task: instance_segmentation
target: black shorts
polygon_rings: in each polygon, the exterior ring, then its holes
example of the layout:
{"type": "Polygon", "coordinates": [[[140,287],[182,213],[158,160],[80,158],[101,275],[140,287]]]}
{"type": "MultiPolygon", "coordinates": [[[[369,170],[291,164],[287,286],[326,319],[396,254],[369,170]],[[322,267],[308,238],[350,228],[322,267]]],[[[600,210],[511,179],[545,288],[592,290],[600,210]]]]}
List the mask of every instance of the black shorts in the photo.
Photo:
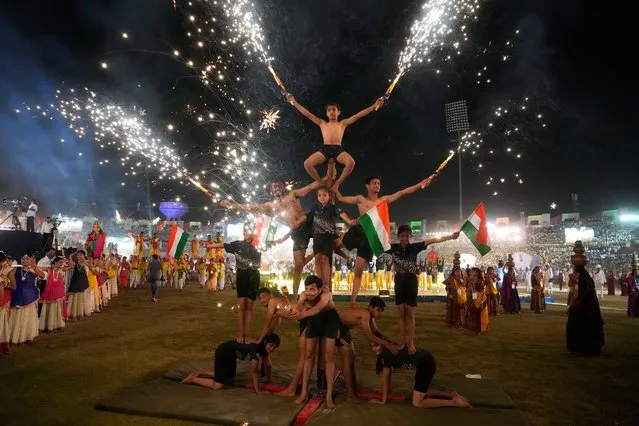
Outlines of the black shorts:
{"type": "Polygon", "coordinates": [[[304,318],[299,321],[300,337],[305,333],[308,323],[308,318],[304,318]]]}
{"type": "Polygon", "coordinates": [[[324,255],[330,259],[332,259],[333,252],[336,236],[332,234],[314,234],[313,237],[313,254],[320,254],[324,255]]]}
{"type": "Polygon", "coordinates": [[[430,352],[427,352],[426,355],[418,365],[416,369],[415,378],[414,391],[426,393],[429,387],[436,372],[436,364],[435,360],[433,356],[430,352]]]}
{"type": "Polygon", "coordinates": [[[214,358],[214,380],[219,383],[226,385],[232,384],[233,380],[236,376],[237,358],[234,341],[230,341],[223,343],[216,348],[214,358]]]}
{"type": "Polygon", "coordinates": [[[341,321],[337,312],[334,308],[330,310],[321,312],[315,316],[308,317],[308,325],[306,329],[306,337],[309,338],[321,338],[320,337],[336,339],[338,336],[338,332],[341,326],[341,321]]]}
{"type": "Polygon", "coordinates": [[[350,251],[357,248],[357,256],[362,258],[370,263],[373,258],[373,253],[363,229],[361,225],[358,225],[351,227],[342,239],[343,245],[350,251]]]}
{"type": "Polygon", "coordinates": [[[412,273],[401,273],[397,272],[394,279],[395,283],[394,287],[395,293],[395,301],[396,305],[406,304],[409,306],[416,307],[417,305],[418,281],[416,275],[412,273]]]}
{"type": "Polygon", "coordinates": [[[337,158],[344,150],[342,146],[340,145],[324,145],[317,151],[319,152],[326,158],[325,162],[327,162],[332,159],[337,159],[337,158]]]}
{"type": "Polygon", "coordinates": [[[248,298],[255,302],[260,283],[260,275],[259,270],[249,269],[238,269],[236,276],[236,289],[238,298],[248,298]]]}
{"type": "Polygon", "coordinates": [[[336,340],[336,347],[349,346],[351,345],[352,341],[352,337],[350,332],[350,328],[342,324],[338,332],[338,336],[336,340]]]}
{"type": "Polygon", "coordinates": [[[308,219],[300,225],[298,227],[291,231],[291,238],[293,242],[293,251],[302,250],[306,250],[308,247],[309,241],[312,237],[312,221],[308,219]]]}

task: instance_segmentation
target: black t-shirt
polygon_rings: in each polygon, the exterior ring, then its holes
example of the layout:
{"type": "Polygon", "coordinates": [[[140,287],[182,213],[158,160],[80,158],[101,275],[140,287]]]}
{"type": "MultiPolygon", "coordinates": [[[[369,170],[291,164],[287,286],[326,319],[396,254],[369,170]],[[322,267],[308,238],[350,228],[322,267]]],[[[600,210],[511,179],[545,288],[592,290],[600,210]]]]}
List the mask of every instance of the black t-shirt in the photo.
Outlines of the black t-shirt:
{"type": "Polygon", "coordinates": [[[330,203],[324,206],[318,203],[311,209],[309,213],[313,218],[313,234],[320,235],[322,234],[337,235],[336,222],[342,212],[338,207],[330,203]]]}
{"type": "Polygon", "coordinates": [[[266,352],[265,345],[253,343],[247,344],[234,341],[236,345],[236,359],[246,361],[256,360],[260,360],[268,357],[268,353],[266,352]]]}
{"type": "Polygon", "coordinates": [[[422,242],[417,243],[413,243],[405,247],[404,247],[397,243],[391,245],[391,248],[386,252],[391,254],[394,262],[396,272],[401,273],[412,273],[416,274],[420,273],[420,268],[417,262],[417,257],[418,253],[426,249],[426,245],[422,242]]]}
{"type": "Polygon", "coordinates": [[[261,262],[261,253],[251,244],[243,240],[233,241],[233,242],[224,244],[224,250],[235,255],[237,269],[252,270],[259,270],[261,262]]]}
{"type": "Polygon", "coordinates": [[[408,348],[404,346],[395,356],[391,351],[386,348],[384,348],[382,353],[378,356],[381,361],[381,367],[383,368],[387,367],[409,369],[416,369],[426,356],[427,352],[421,349],[417,349],[416,353],[412,355],[408,353],[408,348]]]}

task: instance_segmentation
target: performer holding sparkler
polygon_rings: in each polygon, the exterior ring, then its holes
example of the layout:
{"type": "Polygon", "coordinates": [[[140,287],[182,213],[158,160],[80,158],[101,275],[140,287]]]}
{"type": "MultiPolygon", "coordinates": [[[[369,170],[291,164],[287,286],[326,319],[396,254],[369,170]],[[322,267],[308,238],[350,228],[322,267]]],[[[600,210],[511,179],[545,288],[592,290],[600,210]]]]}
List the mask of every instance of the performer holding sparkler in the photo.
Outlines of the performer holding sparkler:
{"type": "Polygon", "coordinates": [[[379,98],[374,104],[352,116],[344,120],[338,121],[341,111],[338,104],[331,102],[327,104],[326,111],[328,121],[321,119],[299,104],[295,99],[292,94],[287,93],[286,98],[298,111],[308,118],[314,123],[319,126],[322,133],[323,141],[323,146],[305,160],[304,166],[308,174],[317,182],[321,182],[321,178],[316,169],[317,165],[326,163],[331,160],[335,160],[338,163],[344,166],[342,173],[332,185],[331,189],[334,193],[353,170],[355,165],[355,161],[352,156],[345,151],[342,146],[342,140],[346,127],[381,107],[384,102],[384,98],[379,98]]]}

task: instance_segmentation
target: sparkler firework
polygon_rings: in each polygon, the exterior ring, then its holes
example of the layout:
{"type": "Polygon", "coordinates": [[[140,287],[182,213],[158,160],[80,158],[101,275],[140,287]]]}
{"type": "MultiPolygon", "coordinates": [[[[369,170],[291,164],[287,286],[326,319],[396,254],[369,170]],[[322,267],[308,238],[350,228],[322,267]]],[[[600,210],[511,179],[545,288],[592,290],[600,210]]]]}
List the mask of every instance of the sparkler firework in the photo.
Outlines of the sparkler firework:
{"type": "Polygon", "coordinates": [[[265,130],[268,134],[270,129],[275,129],[278,121],[280,117],[279,114],[279,110],[270,110],[268,111],[262,111],[262,121],[260,127],[261,130],[265,130]]]}
{"type": "Polygon", "coordinates": [[[449,42],[451,47],[458,51],[461,41],[468,40],[465,24],[460,26],[460,40],[454,40],[455,26],[469,20],[477,19],[476,14],[479,7],[479,0],[430,0],[422,6],[422,14],[411,27],[410,34],[406,41],[406,45],[399,55],[398,70],[394,79],[389,86],[385,94],[385,99],[389,98],[391,93],[401,77],[410,70],[414,64],[424,62],[431,62],[431,54],[434,50],[445,48],[449,42]]]}

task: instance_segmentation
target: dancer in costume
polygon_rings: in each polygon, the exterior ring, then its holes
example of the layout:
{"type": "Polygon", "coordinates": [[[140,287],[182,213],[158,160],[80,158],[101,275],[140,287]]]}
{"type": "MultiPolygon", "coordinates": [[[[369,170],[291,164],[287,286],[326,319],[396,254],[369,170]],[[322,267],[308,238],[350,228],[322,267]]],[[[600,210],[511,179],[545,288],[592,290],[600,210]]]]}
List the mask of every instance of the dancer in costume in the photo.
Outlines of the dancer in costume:
{"type": "Polygon", "coordinates": [[[204,257],[201,257],[197,263],[196,265],[197,269],[200,288],[204,288],[206,284],[207,278],[207,266],[206,261],[204,257]]]}
{"type": "Polygon", "coordinates": [[[486,292],[488,308],[489,315],[494,316],[498,316],[498,291],[496,283],[497,277],[494,271],[494,267],[488,267],[485,276],[485,280],[486,292]]]}
{"type": "MultiPolygon", "coordinates": [[[[436,372],[436,363],[432,354],[422,349],[418,349],[414,354],[409,354],[407,348],[403,348],[396,355],[376,342],[371,343],[373,352],[377,355],[376,372],[382,375],[382,400],[374,399],[370,403],[386,404],[391,391],[391,373],[393,368],[399,368],[415,370],[415,382],[412,394],[412,406],[420,408],[459,407],[470,407],[468,400],[456,392],[450,392],[432,389],[430,385],[436,372]]],[[[376,336],[381,339],[381,334],[376,336]]]]}
{"type": "Polygon", "coordinates": [[[39,321],[39,331],[56,331],[65,327],[65,322],[68,318],[67,303],[65,292],[65,283],[64,278],[66,271],[73,269],[74,264],[61,256],[56,256],[51,263],[52,267],[47,274],[46,285],[45,289],[40,298],[42,305],[39,321]]]}
{"type": "Polygon", "coordinates": [[[145,245],[144,242],[143,231],[140,231],[136,237],[135,240],[134,256],[140,259],[144,256],[144,249],[145,245]]]}
{"type": "Polygon", "coordinates": [[[221,390],[227,385],[231,385],[236,375],[237,360],[251,361],[252,369],[252,384],[256,393],[260,393],[260,376],[264,374],[267,378],[267,383],[271,383],[272,373],[272,365],[269,356],[280,346],[280,337],[273,333],[266,336],[261,344],[251,343],[239,343],[235,340],[230,340],[219,345],[215,351],[214,362],[214,370],[199,369],[184,379],[181,383],[199,385],[214,390],[221,390]]]}
{"type": "MultiPolygon", "coordinates": [[[[224,286],[226,277],[225,273],[224,256],[224,250],[221,248],[217,248],[215,254],[215,258],[217,271],[216,288],[218,290],[224,290],[224,286]]],[[[217,231],[216,236],[216,243],[223,244],[223,239],[221,233],[217,231]]]]}
{"type": "Polygon", "coordinates": [[[33,341],[38,335],[38,303],[39,293],[36,283],[37,278],[44,279],[46,275],[44,271],[37,267],[35,259],[29,255],[24,255],[21,260],[22,268],[16,268],[14,275],[16,284],[11,297],[10,326],[10,344],[14,345],[33,341]]]}
{"type": "MultiPolygon", "coordinates": [[[[378,197],[381,187],[381,178],[376,176],[367,178],[365,182],[367,191],[366,196],[359,195],[355,196],[344,196],[338,192],[336,194],[336,199],[341,202],[347,204],[357,205],[360,215],[363,215],[380,203],[386,201],[389,205],[405,196],[427,187],[434,180],[435,174],[423,181],[387,196],[378,197]]],[[[362,274],[364,269],[373,258],[373,253],[363,229],[361,225],[357,225],[350,228],[342,238],[342,242],[345,248],[350,251],[357,248],[357,258],[355,266],[355,274],[351,297],[351,303],[355,303],[357,295],[361,286],[362,274]]]]}
{"type": "MultiPolygon", "coordinates": [[[[170,283],[170,263],[168,258],[164,256],[161,260],[161,274],[162,272],[161,279],[161,287],[168,286],[170,283]]],[[[158,253],[158,257],[160,256],[158,253]]]]}
{"type": "Polygon", "coordinates": [[[216,291],[217,275],[218,275],[216,263],[214,260],[209,260],[207,267],[207,292],[210,296],[210,294],[216,291]]]}
{"type": "Polygon", "coordinates": [[[214,262],[215,260],[215,245],[214,247],[215,242],[212,239],[211,235],[207,235],[207,239],[204,243],[205,248],[206,252],[206,258],[208,262],[214,262]]]}
{"type": "Polygon", "coordinates": [[[228,243],[213,243],[212,248],[222,248],[228,253],[234,254],[236,258],[237,276],[237,284],[236,289],[239,302],[239,309],[238,334],[237,341],[244,344],[250,335],[252,316],[253,303],[256,299],[260,281],[261,254],[252,244],[254,236],[254,229],[252,224],[248,222],[244,224],[243,233],[243,240],[235,241],[228,243]]]}
{"type": "Polygon", "coordinates": [[[271,185],[271,194],[275,197],[272,201],[261,204],[241,204],[223,201],[219,204],[225,208],[254,212],[261,212],[284,218],[291,230],[288,234],[273,242],[278,245],[290,237],[293,241],[294,272],[293,277],[293,298],[297,299],[303,268],[313,256],[306,257],[306,252],[313,233],[312,224],[314,219],[307,215],[301,205],[300,200],[321,185],[316,182],[299,189],[293,189],[287,192],[283,180],[274,180],[271,185]]]}
{"type": "Polygon", "coordinates": [[[316,169],[318,165],[326,163],[331,160],[345,166],[339,178],[335,182],[331,182],[332,186],[331,191],[335,192],[353,170],[355,165],[355,161],[352,156],[345,151],[342,146],[342,141],[345,129],[350,125],[382,106],[384,102],[383,98],[378,98],[373,105],[346,119],[338,121],[341,111],[338,104],[331,102],[326,106],[326,113],[328,121],[321,119],[310,112],[296,101],[292,94],[288,93],[286,96],[288,101],[301,113],[309,119],[315,124],[319,126],[323,137],[323,145],[321,149],[310,156],[305,160],[304,165],[307,172],[315,182],[320,182],[321,178],[316,169]]]}
{"type": "Polygon", "coordinates": [[[459,259],[458,260],[459,253],[455,253],[455,257],[453,270],[446,282],[447,295],[446,310],[446,322],[448,327],[460,327],[464,324],[466,313],[467,296],[465,283],[462,277],[462,273],[458,263],[459,259]]]}
{"type": "Polygon", "coordinates": [[[156,254],[160,257],[161,256],[160,251],[160,244],[162,241],[157,235],[157,233],[153,233],[152,237],[148,240],[150,244],[149,251],[147,257],[149,258],[156,254]]]}
{"type": "Polygon", "coordinates": [[[536,266],[533,270],[531,276],[531,302],[530,309],[536,313],[542,313],[546,308],[544,290],[544,278],[539,266],[536,266]]]}
{"type": "Polygon", "coordinates": [[[118,260],[114,254],[110,254],[108,259],[107,268],[109,281],[109,286],[110,294],[111,298],[118,296],[118,287],[117,283],[118,279],[118,270],[119,264],[118,260]]]}
{"type": "Polygon", "coordinates": [[[375,320],[379,318],[384,311],[385,307],[385,303],[379,296],[373,296],[371,299],[367,308],[355,307],[352,306],[341,311],[339,315],[342,326],[339,331],[339,337],[335,342],[342,356],[343,373],[346,383],[348,397],[346,401],[353,402],[357,401],[357,391],[354,354],[354,348],[351,333],[351,329],[360,325],[362,331],[369,341],[378,343],[394,353],[398,352],[400,346],[384,337],[376,337],[382,335],[377,327],[375,320]]]}
{"type": "Polygon", "coordinates": [[[138,283],[139,287],[144,288],[145,288],[145,285],[147,277],[147,271],[148,265],[146,257],[142,257],[139,262],[138,265],[138,283]]]}
{"type": "Polygon", "coordinates": [[[140,279],[139,270],[139,261],[137,256],[133,254],[131,261],[131,288],[137,288],[139,284],[140,279]]]}
{"type": "Polygon", "coordinates": [[[517,280],[515,272],[515,264],[512,255],[508,255],[508,260],[506,265],[508,268],[507,272],[504,277],[501,294],[501,302],[505,312],[511,314],[511,313],[518,314],[521,310],[521,304],[517,288],[517,280]]]}
{"type": "Polygon", "coordinates": [[[89,275],[88,262],[83,251],[78,251],[72,255],[72,260],[74,264],[71,274],[70,283],[67,291],[68,297],[68,307],[69,319],[79,319],[86,316],[90,316],[93,310],[93,290],[90,286],[88,275],[89,275]]]}
{"type": "Polygon", "coordinates": [[[121,262],[120,261],[119,281],[119,285],[120,287],[125,288],[129,286],[129,274],[131,269],[131,265],[127,260],[126,256],[123,256],[121,262]]]}
{"type": "Polygon", "coordinates": [[[10,337],[11,333],[10,322],[11,298],[12,293],[16,288],[15,272],[12,266],[12,261],[7,257],[3,251],[0,251],[0,355],[8,354],[10,350],[10,337]]]}
{"type": "Polygon", "coordinates": [[[407,346],[410,354],[415,353],[414,337],[415,327],[415,310],[417,305],[418,287],[417,276],[420,272],[416,256],[430,245],[451,240],[456,240],[459,236],[459,231],[445,237],[429,239],[416,243],[411,243],[412,233],[410,226],[402,224],[398,229],[399,243],[391,244],[391,248],[387,251],[392,257],[395,270],[395,302],[398,307],[400,315],[400,331],[402,339],[402,344],[407,346]]]}
{"type": "Polygon", "coordinates": [[[100,223],[96,220],[93,224],[93,229],[87,238],[85,244],[85,248],[87,252],[91,258],[100,258],[104,250],[106,242],[107,234],[102,231],[100,223]]]}
{"type": "Polygon", "coordinates": [[[199,247],[200,247],[200,243],[197,239],[195,235],[194,234],[192,238],[190,241],[191,247],[190,254],[191,258],[195,261],[200,258],[199,247]]]}
{"type": "Polygon", "coordinates": [[[488,307],[483,274],[479,268],[472,268],[469,277],[469,284],[470,292],[468,293],[469,304],[467,308],[467,314],[465,326],[466,330],[475,334],[479,334],[487,332],[489,323],[488,307]]]}
{"type": "Polygon", "coordinates": [[[176,272],[175,276],[177,277],[177,286],[176,286],[179,291],[183,291],[186,279],[188,269],[188,265],[185,254],[183,253],[179,260],[176,263],[176,272]]]}

